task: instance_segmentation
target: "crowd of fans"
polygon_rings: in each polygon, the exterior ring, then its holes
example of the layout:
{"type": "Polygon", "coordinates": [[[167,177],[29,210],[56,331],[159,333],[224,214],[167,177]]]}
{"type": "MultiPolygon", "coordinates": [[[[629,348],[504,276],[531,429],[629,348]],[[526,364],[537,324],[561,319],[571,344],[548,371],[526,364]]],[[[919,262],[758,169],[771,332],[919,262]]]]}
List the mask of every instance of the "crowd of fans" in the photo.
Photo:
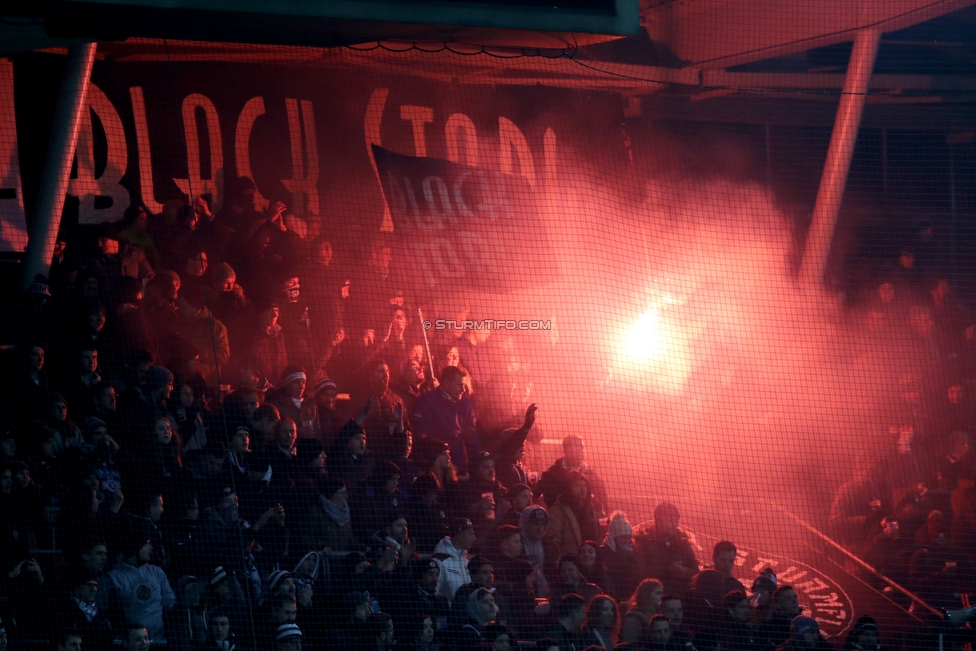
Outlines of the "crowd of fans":
{"type": "Polygon", "coordinates": [[[880,420],[890,426],[887,449],[865,452],[858,457],[853,477],[836,491],[829,518],[830,535],[867,561],[872,570],[861,569],[864,577],[904,606],[918,607],[905,592],[892,588],[891,580],[936,608],[959,608],[960,594],[971,592],[976,585],[976,464],[971,437],[975,414],[971,397],[976,389],[976,315],[955,299],[949,280],[917,265],[912,248],[903,248],[889,265],[875,270],[864,294],[851,302],[860,303],[865,332],[880,335],[883,340],[904,342],[889,401],[884,405],[880,420]]]}
{"type": "MultiPolygon", "coordinates": [[[[816,621],[802,614],[795,591],[766,570],[747,588],[734,577],[737,548],[728,540],[715,544],[711,568],[702,568],[670,502],[656,506],[653,526],[636,532],[587,458],[584,438],[573,433],[562,440],[562,456],[547,469],[522,466],[524,450],[535,424],[536,408],[509,341],[487,346],[488,330],[433,332],[426,343],[413,314],[417,299],[399,286],[389,247],[373,243],[359,266],[335,268],[331,244],[312,223],[293,219],[281,203],[256,211],[253,183],[242,177],[231,187],[227,210],[215,215],[204,200],[168,202],[159,216],[137,206],[93,242],[59,243],[50,278],[36,278],[12,317],[15,363],[5,375],[0,502],[0,567],[3,571],[0,647],[24,648],[40,639],[60,650],[167,647],[180,650],[386,649],[507,651],[527,641],[546,651],[696,648],[700,651],[828,648],[816,621]]],[[[923,590],[955,589],[945,578],[968,569],[962,509],[973,505],[968,437],[953,434],[952,470],[941,468],[938,487],[970,491],[941,504],[939,490],[912,493],[914,502],[889,507],[894,494],[870,471],[838,497],[833,520],[851,545],[862,544],[879,569],[923,590]]],[[[865,615],[854,625],[845,648],[879,650],[877,623],[865,615]]]]}

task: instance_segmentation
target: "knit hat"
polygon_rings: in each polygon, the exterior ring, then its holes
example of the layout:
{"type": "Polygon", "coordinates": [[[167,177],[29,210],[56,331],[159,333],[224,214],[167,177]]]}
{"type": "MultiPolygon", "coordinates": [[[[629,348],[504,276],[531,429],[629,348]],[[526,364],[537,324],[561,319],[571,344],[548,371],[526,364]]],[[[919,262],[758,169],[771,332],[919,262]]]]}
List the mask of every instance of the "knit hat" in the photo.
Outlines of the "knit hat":
{"type": "Polygon", "coordinates": [[[626,514],[621,511],[614,511],[611,515],[608,530],[609,536],[614,539],[618,537],[631,537],[633,534],[633,528],[626,518],[626,514]]]}
{"type": "Polygon", "coordinates": [[[519,580],[523,579],[536,571],[534,567],[527,561],[523,559],[516,559],[510,566],[511,577],[519,580]]]}
{"type": "Polygon", "coordinates": [[[301,367],[293,366],[286,366],[282,372],[279,386],[284,386],[291,382],[298,380],[308,380],[305,371],[301,367]]]}
{"type": "Polygon", "coordinates": [[[346,595],[345,600],[347,606],[351,611],[363,604],[369,602],[369,598],[364,592],[353,592],[346,595]]]}
{"type": "Polygon", "coordinates": [[[280,642],[286,639],[294,637],[302,637],[303,635],[297,624],[293,623],[287,623],[278,626],[276,639],[280,642]]]}
{"type": "Polygon", "coordinates": [[[798,638],[806,633],[811,631],[819,633],[819,626],[816,620],[806,616],[801,615],[794,617],[791,622],[790,629],[790,635],[794,638],[798,638]]]}
{"type": "Polygon", "coordinates": [[[400,474],[402,477],[402,472],[399,466],[394,463],[386,461],[378,461],[375,465],[372,473],[370,479],[373,484],[378,486],[384,484],[395,476],[400,474]]]}
{"type": "Polygon", "coordinates": [[[217,487],[220,485],[212,485],[209,490],[203,493],[207,504],[211,506],[218,506],[223,499],[236,495],[236,489],[229,486],[217,487]]]}
{"type": "Polygon", "coordinates": [[[360,434],[365,434],[365,431],[354,419],[350,419],[340,430],[336,439],[336,446],[345,447],[351,439],[360,434]]]}
{"type": "Polygon", "coordinates": [[[48,281],[48,280],[42,273],[35,276],[34,282],[27,286],[27,293],[37,295],[44,296],[50,298],[52,295],[48,281]]]}
{"type": "Polygon", "coordinates": [[[94,416],[89,416],[82,422],[82,429],[86,439],[91,438],[98,429],[103,428],[107,428],[107,424],[102,420],[94,416]]]}
{"type": "Polygon", "coordinates": [[[174,381],[174,376],[169,370],[162,366],[154,364],[149,367],[146,373],[146,387],[149,392],[153,392],[165,386],[174,381]]]}
{"type": "Polygon", "coordinates": [[[223,282],[233,277],[236,278],[236,272],[231,266],[231,265],[225,262],[221,262],[213,267],[211,271],[212,278],[216,281],[223,282]]]}
{"type": "Polygon", "coordinates": [[[290,572],[283,570],[278,570],[271,573],[268,578],[270,591],[273,592],[278,584],[284,580],[292,577],[290,572]]]}
{"type": "Polygon", "coordinates": [[[317,489],[319,493],[327,498],[331,498],[337,492],[346,486],[345,480],[335,477],[323,477],[317,481],[317,489]]]}
{"type": "Polygon", "coordinates": [[[317,395],[321,392],[325,391],[330,389],[334,391],[338,391],[336,383],[332,380],[328,378],[320,378],[315,385],[314,394],[317,395]]]}
{"type": "Polygon", "coordinates": [[[451,535],[457,535],[463,532],[468,529],[473,527],[472,523],[469,519],[465,518],[461,518],[455,522],[451,530],[451,535]]]}
{"type": "Polygon", "coordinates": [[[221,566],[217,566],[214,571],[210,583],[212,585],[217,585],[228,577],[227,571],[221,566]]]}
{"type": "Polygon", "coordinates": [[[864,615],[859,618],[855,624],[853,631],[855,635],[868,630],[878,631],[878,627],[874,618],[868,615],[864,615]]]}
{"type": "Polygon", "coordinates": [[[413,447],[410,458],[417,466],[420,470],[427,471],[436,459],[445,451],[449,448],[448,444],[438,439],[424,436],[414,441],[413,447]]]}
{"type": "Polygon", "coordinates": [[[300,438],[296,443],[296,458],[301,461],[306,462],[310,462],[318,457],[323,451],[323,446],[319,440],[312,438],[300,438]]]}

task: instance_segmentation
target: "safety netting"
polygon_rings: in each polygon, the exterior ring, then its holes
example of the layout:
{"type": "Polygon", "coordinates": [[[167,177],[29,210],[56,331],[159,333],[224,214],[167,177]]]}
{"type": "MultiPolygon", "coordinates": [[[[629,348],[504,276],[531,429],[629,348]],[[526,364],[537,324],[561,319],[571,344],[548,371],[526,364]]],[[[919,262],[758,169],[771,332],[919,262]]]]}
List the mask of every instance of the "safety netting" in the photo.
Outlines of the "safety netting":
{"type": "MultiPolygon", "coordinates": [[[[778,648],[964,648],[976,566],[972,425],[976,353],[973,102],[971,42],[934,47],[964,14],[921,29],[883,35],[848,168],[839,185],[829,183],[845,80],[857,52],[850,42],[691,74],[664,51],[640,62],[632,41],[551,50],[375,42],[327,49],[138,39],[98,44],[51,271],[11,297],[4,332],[0,615],[12,649],[389,649],[635,648],[753,651],[778,648]],[[833,193],[836,204],[826,247],[814,248],[808,235],[833,193]]],[[[37,203],[66,53],[55,49],[0,60],[3,243],[22,252],[37,203]]]]}

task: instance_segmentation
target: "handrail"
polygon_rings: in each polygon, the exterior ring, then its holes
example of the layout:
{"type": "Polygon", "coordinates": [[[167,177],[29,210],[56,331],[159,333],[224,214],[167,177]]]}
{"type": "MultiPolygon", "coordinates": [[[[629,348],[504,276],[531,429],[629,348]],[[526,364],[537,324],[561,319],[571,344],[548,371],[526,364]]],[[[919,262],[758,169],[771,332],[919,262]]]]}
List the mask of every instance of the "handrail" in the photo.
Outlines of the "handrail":
{"type": "Polygon", "coordinates": [[[848,558],[893,588],[906,595],[915,603],[944,620],[945,616],[942,611],[931,606],[917,595],[881,573],[872,566],[812,525],[808,523],[777,503],[765,500],[761,500],[784,513],[819,538],[839,551],[848,558]]]}

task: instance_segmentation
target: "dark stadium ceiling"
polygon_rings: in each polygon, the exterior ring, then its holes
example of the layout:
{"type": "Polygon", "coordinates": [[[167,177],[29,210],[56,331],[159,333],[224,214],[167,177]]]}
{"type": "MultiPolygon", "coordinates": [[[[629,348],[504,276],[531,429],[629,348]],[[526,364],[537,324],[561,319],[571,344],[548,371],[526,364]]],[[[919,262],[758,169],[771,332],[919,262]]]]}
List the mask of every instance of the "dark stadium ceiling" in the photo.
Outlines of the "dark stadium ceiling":
{"type": "Polygon", "coordinates": [[[968,127],[976,121],[976,0],[815,0],[803,3],[790,0],[639,0],[590,0],[484,0],[477,2],[350,0],[61,0],[48,2],[10,0],[0,21],[0,54],[59,49],[87,38],[100,40],[99,56],[120,60],[209,60],[382,68],[404,74],[472,84],[541,85],[612,90],[640,99],[646,111],[688,119],[831,124],[855,32],[871,26],[883,32],[864,124],[883,119],[892,125],[968,127]],[[494,51],[499,57],[464,56],[484,49],[494,51]],[[803,111],[792,110],[803,101],[803,111]]]}

